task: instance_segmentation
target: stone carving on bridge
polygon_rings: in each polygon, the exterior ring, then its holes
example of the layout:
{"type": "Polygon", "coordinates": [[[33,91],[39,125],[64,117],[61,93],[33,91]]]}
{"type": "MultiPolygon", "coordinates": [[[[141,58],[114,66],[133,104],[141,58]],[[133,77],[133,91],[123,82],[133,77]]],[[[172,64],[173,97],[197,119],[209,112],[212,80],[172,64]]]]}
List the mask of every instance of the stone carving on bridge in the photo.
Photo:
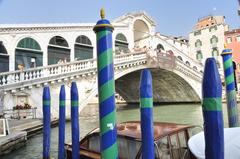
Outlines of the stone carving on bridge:
{"type": "Polygon", "coordinates": [[[157,68],[161,68],[165,69],[170,70],[174,69],[176,61],[175,62],[176,58],[172,52],[171,54],[169,53],[159,52],[151,50],[149,50],[145,53],[147,53],[147,57],[148,65],[151,67],[157,68]]]}

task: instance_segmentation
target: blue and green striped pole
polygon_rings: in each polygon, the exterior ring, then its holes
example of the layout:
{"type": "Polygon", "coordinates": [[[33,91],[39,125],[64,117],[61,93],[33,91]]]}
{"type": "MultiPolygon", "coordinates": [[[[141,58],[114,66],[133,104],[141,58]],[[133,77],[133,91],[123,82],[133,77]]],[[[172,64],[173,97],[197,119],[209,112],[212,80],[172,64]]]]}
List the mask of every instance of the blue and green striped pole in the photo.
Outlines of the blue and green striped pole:
{"type": "Polygon", "coordinates": [[[50,90],[48,86],[46,87],[44,87],[43,94],[43,99],[42,97],[43,103],[43,135],[43,159],[50,159],[50,144],[51,128],[51,111],[50,113],[51,107],[50,108],[51,103],[50,90]]]}
{"type": "Polygon", "coordinates": [[[104,19],[105,17],[103,9],[102,8],[101,13],[102,19],[98,21],[93,30],[94,30],[97,36],[97,54],[98,76],[98,83],[99,105],[100,131],[100,139],[101,159],[114,159],[118,158],[117,134],[116,123],[115,97],[114,69],[113,61],[112,44],[112,35],[113,27],[108,20],[104,19]]]}
{"type": "Polygon", "coordinates": [[[209,58],[206,60],[203,79],[202,90],[203,100],[202,105],[203,113],[204,125],[205,147],[205,158],[208,159],[224,159],[224,126],[222,108],[222,86],[221,81],[216,62],[214,58],[209,58]]]}
{"type": "Polygon", "coordinates": [[[60,90],[59,99],[59,135],[58,152],[58,159],[65,159],[65,152],[64,148],[65,136],[65,112],[66,98],[65,89],[64,85],[62,85],[60,90]]]}
{"type": "Polygon", "coordinates": [[[154,159],[154,137],[153,118],[153,102],[152,83],[152,78],[151,73],[148,69],[144,69],[141,74],[140,87],[140,100],[141,120],[141,125],[142,145],[142,158],[145,159],[154,159]]]}
{"type": "Polygon", "coordinates": [[[71,121],[72,137],[72,159],[79,159],[80,154],[79,153],[79,118],[78,105],[79,107],[78,100],[78,91],[77,87],[76,82],[72,82],[71,89],[71,121]]]}
{"type": "Polygon", "coordinates": [[[224,49],[221,55],[222,55],[223,61],[224,70],[226,89],[227,106],[228,110],[228,117],[229,127],[237,127],[239,126],[238,115],[237,105],[236,94],[236,90],[234,76],[234,72],[232,58],[232,50],[230,49],[224,49]]]}

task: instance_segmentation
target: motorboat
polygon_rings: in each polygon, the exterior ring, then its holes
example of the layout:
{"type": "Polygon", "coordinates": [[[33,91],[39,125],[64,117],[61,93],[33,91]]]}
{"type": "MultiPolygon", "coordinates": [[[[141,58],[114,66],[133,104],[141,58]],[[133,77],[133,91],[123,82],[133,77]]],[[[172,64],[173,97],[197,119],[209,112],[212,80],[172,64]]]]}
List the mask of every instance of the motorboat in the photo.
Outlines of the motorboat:
{"type": "MultiPolygon", "coordinates": [[[[155,155],[155,159],[195,159],[194,157],[190,152],[187,144],[188,140],[196,127],[191,125],[170,123],[158,122],[154,122],[154,139],[155,155]]],[[[141,151],[141,123],[138,121],[132,121],[128,122],[117,124],[117,139],[118,147],[119,159],[141,159],[142,152],[141,151]]],[[[101,159],[100,148],[100,135],[99,137],[100,131],[98,127],[86,135],[80,142],[80,147],[79,154],[81,159],[101,159]]],[[[65,144],[65,148],[67,153],[67,158],[71,159],[72,148],[71,144],[65,144]]]]}

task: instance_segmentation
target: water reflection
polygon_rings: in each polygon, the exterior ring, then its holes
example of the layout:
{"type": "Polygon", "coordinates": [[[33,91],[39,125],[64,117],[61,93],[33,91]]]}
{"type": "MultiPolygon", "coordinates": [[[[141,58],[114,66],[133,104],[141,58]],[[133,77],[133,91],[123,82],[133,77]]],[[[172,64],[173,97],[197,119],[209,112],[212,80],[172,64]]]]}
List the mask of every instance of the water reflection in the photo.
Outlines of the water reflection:
{"type": "MultiPolygon", "coordinates": [[[[170,122],[190,124],[199,125],[203,124],[201,104],[191,104],[189,105],[170,105],[160,106],[154,107],[154,121],[170,122]]],[[[27,141],[27,145],[20,149],[15,151],[8,155],[3,157],[3,159],[17,159],[21,158],[28,159],[37,159],[41,158],[42,154],[42,133],[27,141]]],[[[117,113],[117,122],[121,122],[135,120],[140,120],[140,109],[136,108],[119,110],[117,113]]],[[[89,131],[93,129],[99,125],[98,118],[96,117],[91,117],[87,118],[80,118],[80,136],[82,137],[86,135],[89,131]]],[[[53,158],[57,158],[58,136],[58,128],[53,128],[51,134],[51,153],[53,158]]],[[[66,127],[66,142],[71,142],[71,124],[67,122],[66,127]]],[[[226,106],[224,103],[223,108],[224,114],[225,126],[226,128],[227,120],[226,106]]]]}

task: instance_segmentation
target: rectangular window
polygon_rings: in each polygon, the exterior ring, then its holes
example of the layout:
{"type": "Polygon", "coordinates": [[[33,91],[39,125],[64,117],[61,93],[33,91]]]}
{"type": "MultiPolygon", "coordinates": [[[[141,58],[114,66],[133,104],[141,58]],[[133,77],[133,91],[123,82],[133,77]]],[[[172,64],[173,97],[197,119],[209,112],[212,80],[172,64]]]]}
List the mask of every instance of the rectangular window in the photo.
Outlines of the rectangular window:
{"type": "Polygon", "coordinates": [[[240,36],[236,36],[236,41],[239,42],[240,42],[240,36]]]}
{"type": "Polygon", "coordinates": [[[195,37],[197,35],[201,35],[201,30],[197,31],[195,31],[194,33],[195,37]]]}
{"type": "Polygon", "coordinates": [[[232,38],[230,37],[227,38],[227,43],[231,43],[232,42],[232,38]]]}

